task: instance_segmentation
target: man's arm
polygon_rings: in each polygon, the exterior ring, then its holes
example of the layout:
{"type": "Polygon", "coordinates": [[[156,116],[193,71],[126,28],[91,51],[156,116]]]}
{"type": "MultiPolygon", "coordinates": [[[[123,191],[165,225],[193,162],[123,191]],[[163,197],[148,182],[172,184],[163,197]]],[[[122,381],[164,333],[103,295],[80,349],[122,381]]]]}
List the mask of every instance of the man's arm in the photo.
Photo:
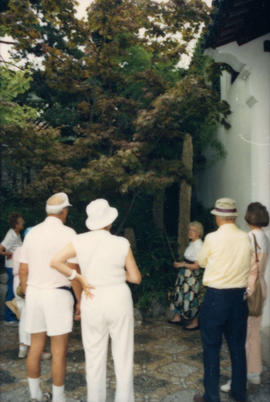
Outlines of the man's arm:
{"type": "Polygon", "coordinates": [[[205,268],[208,262],[208,259],[210,255],[210,248],[209,239],[207,235],[204,241],[203,245],[199,253],[197,260],[199,266],[205,268]]]}
{"type": "Polygon", "coordinates": [[[25,295],[26,291],[28,275],[28,264],[24,263],[21,263],[20,265],[19,272],[19,276],[20,282],[22,289],[22,290],[25,295]]]}

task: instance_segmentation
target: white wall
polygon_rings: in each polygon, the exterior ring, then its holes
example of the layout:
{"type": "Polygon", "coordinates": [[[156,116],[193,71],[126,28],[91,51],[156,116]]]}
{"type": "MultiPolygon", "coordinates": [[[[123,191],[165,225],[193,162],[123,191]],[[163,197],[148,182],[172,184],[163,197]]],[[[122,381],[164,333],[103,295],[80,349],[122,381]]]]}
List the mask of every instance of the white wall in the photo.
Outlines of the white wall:
{"type": "MultiPolygon", "coordinates": [[[[207,207],[212,207],[216,199],[225,196],[233,198],[237,201],[240,214],[238,221],[239,226],[247,231],[247,227],[243,219],[247,205],[251,202],[258,201],[265,205],[270,213],[270,53],[263,50],[263,44],[265,40],[270,40],[270,33],[239,47],[236,42],[216,48],[205,51],[217,61],[229,63],[240,74],[231,86],[229,73],[224,72],[221,78],[221,96],[230,104],[232,113],[229,119],[232,127],[228,130],[219,129],[219,137],[227,152],[226,158],[220,161],[214,166],[203,173],[197,180],[197,193],[201,202],[207,207]]],[[[268,286],[268,297],[263,314],[262,329],[266,342],[270,343],[270,260],[265,275],[268,286]]],[[[270,227],[266,229],[270,239],[270,227]]]]}

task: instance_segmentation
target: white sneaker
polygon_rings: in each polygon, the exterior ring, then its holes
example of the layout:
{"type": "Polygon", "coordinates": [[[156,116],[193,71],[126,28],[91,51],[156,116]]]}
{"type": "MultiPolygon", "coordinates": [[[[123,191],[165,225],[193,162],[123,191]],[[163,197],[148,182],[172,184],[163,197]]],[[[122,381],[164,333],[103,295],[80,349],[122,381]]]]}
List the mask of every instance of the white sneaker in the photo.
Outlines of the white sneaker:
{"type": "Polygon", "coordinates": [[[29,347],[20,345],[19,349],[18,358],[25,358],[27,356],[28,348],[29,347]]]}
{"type": "Polygon", "coordinates": [[[220,389],[222,392],[226,392],[226,393],[230,391],[231,389],[231,380],[228,380],[228,382],[224,384],[221,386],[220,385],[220,389]]]}
{"type": "Polygon", "coordinates": [[[247,376],[248,382],[252,384],[259,385],[261,382],[260,374],[254,373],[248,373],[247,376]]]}

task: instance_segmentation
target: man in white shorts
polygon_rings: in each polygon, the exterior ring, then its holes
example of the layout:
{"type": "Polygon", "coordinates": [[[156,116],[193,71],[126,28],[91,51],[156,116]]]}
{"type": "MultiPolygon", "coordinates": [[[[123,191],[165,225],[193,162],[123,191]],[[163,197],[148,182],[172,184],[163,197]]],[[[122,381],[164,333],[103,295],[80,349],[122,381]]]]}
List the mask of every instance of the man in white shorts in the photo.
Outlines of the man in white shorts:
{"type": "MultiPolygon", "coordinates": [[[[72,331],[73,319],[73,306],[74,302],[71,290],[71,284],[79,306],[81,291],[81,287],[77,279],[70,281],[67,277],[50,267],[50,262],[53,256],[73,239],[76,234],[74,230],[64,225],[70,204],[68,197],[65,193],[56,193],[48,199],[46,205],[47,218],[41,223],[31,229],[24,242],[21,251],[19,275],[22,287],[26,294],[25,301],[25,330],[31,334],[31,344],[27,359],[27,372],[31,401],[39,401],[50,400],[51,395],[43,395],[40,386],[40,362],[46,339],[46,335],[50,336],[52,359],[52,402],[65,402],[64,385],[66,366],[66,357],[68,342],[68,334],[72,331]]],[[[79,272],[78,262],[74,259],[69,261],[69,266],[79,272]]]]}

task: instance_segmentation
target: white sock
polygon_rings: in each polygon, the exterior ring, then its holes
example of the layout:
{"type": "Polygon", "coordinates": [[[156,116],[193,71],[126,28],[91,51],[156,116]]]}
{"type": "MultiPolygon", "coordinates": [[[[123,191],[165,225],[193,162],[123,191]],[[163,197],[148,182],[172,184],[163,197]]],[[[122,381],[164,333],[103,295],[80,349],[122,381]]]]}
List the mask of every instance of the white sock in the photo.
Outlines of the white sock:
{"type": "Polygon", "coordinates": [[[52,402],[65,402],[64,385],[60,386],[57,386],[53,385],[52,390],[52,402]]]}
{"type": "Polygon", "coordinates": [[[42,392],[40,386],[40,378],[29,378],[28,376],[28,382],[30,393],[31,399],[36,399],[39,401],[43,400],[42,399],[42,392]]]}

